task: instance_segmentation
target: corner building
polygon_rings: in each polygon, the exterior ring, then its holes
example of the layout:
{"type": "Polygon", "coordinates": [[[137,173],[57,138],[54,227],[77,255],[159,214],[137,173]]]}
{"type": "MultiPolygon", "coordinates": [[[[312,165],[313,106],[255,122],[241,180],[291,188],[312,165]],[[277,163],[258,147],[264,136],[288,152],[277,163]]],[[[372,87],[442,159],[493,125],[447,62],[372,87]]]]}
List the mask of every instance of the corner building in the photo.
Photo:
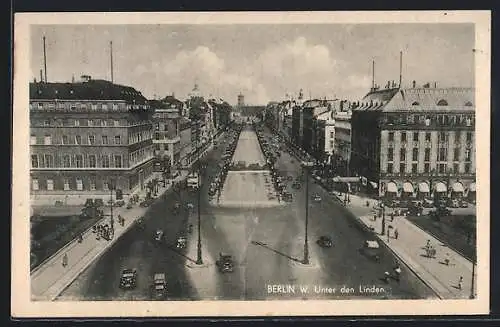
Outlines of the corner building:
{"type": "Polygon", "coordinates": [[[379,196],[410,198],[468,197],[474,199],[476,190],[475,177],[476,166],[475,151],[475,117],[474,88],[432,88],[428,87],[418,88],[414,86],[408,89],[390,88],[381,90],[373,89],[357,104],[352,114],[352,142],[351,169],[360,175],[378,183],[379,196]]]}
{"type": "Polygon", "coordinates": [[[93,80],[88,76],[82,76],[82,81],[74,83],[30,83],[30,122],[31,142],[30,146],[31,166],[31,191],[32,195],[43,194],[71,195],[76,194],[98,194],[107,193],[112,185],[127,194],[144,187],[153,170],[152,114],[147,101],[140,92],[131,87],[123,86],[102,80],[93,80]]]}

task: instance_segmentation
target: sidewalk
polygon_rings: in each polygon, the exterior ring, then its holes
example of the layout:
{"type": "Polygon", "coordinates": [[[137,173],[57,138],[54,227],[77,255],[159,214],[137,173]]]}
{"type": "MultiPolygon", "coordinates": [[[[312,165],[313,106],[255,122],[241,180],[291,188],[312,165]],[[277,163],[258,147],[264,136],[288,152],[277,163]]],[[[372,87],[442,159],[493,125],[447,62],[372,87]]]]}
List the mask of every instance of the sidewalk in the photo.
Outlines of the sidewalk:
{"type": "Polygon", "coordinates": [[[456,252],[438,240],[403,217],[396,216],[392,222],[390,217],[391,209],[386,210],[386,221],[385,235],[381,236],[382,226],[382,218],[373,219],[375,213],[374,206],[378,201],[370,200],[370,207],[366,207],[367,199],[354,195],[349,195],[351,202],[347,207],[367,226],[373,229],[379,240],[386,244],[394,253],[401,260],[442,299],[462,299],[469,298],[471,292],[472,272],[472,263],[456,252]],[[427,258],[424,249],[428,239],[436,250],[436,258],[427,258]],[[457,288],[460,276],[464,277],[461,289],[457,288]],[[444,262],[447,252],[451,263],[447,266],[444,262]],[[397,239],[393,238],[396,228],[399,234],[397,239]],[[393,228],[389,229],[390,224],[393,228]],[[388,239],[388,231],[390,236],[388,239]]]}
{"type": "MultiPolygon", "coordinates": [[[[136,205],[130,209],[123,207],[113,208],[113,214],[115,218],[115,230],[113,239],[109,241],[102,240],[96,240],[96,236],[89,230],[84,234],[82,243],[78,243],[75,239],[31,272],[31,291],[33,300],[52,301],[82,272],[95,260],[98,258],[110,247],[129,229],[134,225],[138,218],[142,217],[148,209],[136,205]],[[68,257],[68,267],[62,267],[62,259],[65,253],[68,257]],[[118,224],[116,217],[121,214],[125,220],[124,226],[118,224]]],[[[168,183],[167,187],[159,187],[158,199],[171,188],[172,183],[168,183]]],[[[188,174],[184,172],[174,180],[176,182],[185,178],[188,174]]],[[[144,197],[146,190],[143,190],[139,195],[144,197]]],[[[105,217],[105,222],[110,217],[105,217]]]]}

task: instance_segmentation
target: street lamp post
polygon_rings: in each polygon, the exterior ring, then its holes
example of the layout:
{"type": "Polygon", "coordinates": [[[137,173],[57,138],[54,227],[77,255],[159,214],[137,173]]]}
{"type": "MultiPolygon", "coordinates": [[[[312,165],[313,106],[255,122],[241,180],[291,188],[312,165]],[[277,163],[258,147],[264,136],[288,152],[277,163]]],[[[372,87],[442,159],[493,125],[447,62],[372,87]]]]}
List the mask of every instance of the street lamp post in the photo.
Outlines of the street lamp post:
{"type": "Polygon", "coordinates": [[[472,268],[471,285],[470,294],[469,298],[472,299],[476,298],[475,297],[475,292],[474,288],[475,280],[475,264],[476,266],[475,260],[473,260],[472,264],[472,268]]]}
{"type": "Polygon", "coordinates": [[[313,163],[309,161],[307,162],[303,162],[304,170],[305,168],[306,180],[306,186],[305,213],[305,232],[304,249],[303,264],[309,264],[309,258],[308,237],[308,229],[309,207],[309,174],[308,170],[313,164],[313,163]]]}
{"type": "MultiPolygon", "coordinates": [[[[197,227],[198,231],[197,250],[197,259],[196,264],[200,265],[203,264],[202,256],[201,241],[201,185],[201,170],[202,172],[200,161],[200,154],[197,152],[198,177],[198,198],[197,227]]],[[[197,128],[198,128],[196,140],[197,142],[196,146],[197,150],[196,151],[198,151],[199,139],[200,136],[199,131],[199,123],[198,121],[197,128]]]]}

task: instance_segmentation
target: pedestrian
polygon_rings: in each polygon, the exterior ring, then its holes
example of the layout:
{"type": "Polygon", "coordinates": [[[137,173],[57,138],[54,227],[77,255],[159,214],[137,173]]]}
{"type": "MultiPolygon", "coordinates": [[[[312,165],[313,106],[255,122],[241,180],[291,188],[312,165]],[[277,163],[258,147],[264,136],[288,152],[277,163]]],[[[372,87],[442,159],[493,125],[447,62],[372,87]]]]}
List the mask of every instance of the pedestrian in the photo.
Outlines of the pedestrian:
{"type": "Polygon", "coordinates": [[[391,212],[391,217],[390,215],[391,221],[392,223],[394,220],[394,212],[391,212]]]}
{"type": "Polygon", "coordinates": [[[400,280],[401,268],[398,263],[394,268],[393,271],[394,269],[394,278],[399,282],[400,280]]]}
{"type": "Polygon", "coordinates": [[[389,283],[390,273],[387,271],[385,271],[384,274],[384,278],[383,278],[386,283],[389,283]]]}
{"type": "Polygon", "coordinates": [[[461,290],[463,285],[463,278],[461,275],[458,282],[458,289],[461,290]]]}
{"type": "Polygon", "coordinates": [[[450,261],[449,254],[450,253],[446,253],[446,256],[444,262],[445,260],[445,265],[449,266],[450,261]]]}
{"type": "Polygon", "coordinates": [[[373,216],[373,221],[376,221],[377,217],[376,212],[373,216]]]}
{"type": "Polygon", "coordinates": [[[68,265],[68,257],[66,253],[65,253],[62,260],[62,266],[65,267],[68,265]]]}
{"type": "Polygon", "coordinates": [[[394,238],[397,239],[398,239],[398,234],[399,236],[398,229],[395,229],[394,232],[394,238]]]}

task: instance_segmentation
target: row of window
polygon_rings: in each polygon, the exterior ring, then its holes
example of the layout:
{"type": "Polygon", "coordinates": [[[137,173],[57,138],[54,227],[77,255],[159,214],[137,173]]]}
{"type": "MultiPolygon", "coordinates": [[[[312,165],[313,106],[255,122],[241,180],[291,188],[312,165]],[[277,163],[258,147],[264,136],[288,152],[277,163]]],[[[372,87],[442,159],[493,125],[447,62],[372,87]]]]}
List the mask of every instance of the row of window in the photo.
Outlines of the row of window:
{"type": "MultiPolygon", "coordinates": [[[[67,191],[74,189],[80,191],[84,191],[84,184],[82,178],[76,178],[74,183],[69,179],[63,179],[63,186],[62,190],[67,191]]],[[[45,185],[44,189],[48,191],[53,191],[57,189],[54,186],[54,179],[47,179],[45,185]]],[[[32,191],[39,191],[42,187],[40,184],[38,179],[32,179],[32,191]]],[[[90,179],[87,190],[94,191],[96,190],[96,180],[90,179]]],[[[110,186],[108,182],[103,182],[103,191],[109,191],[109,186],[110,186]]]]}
{"type": "MultiPolygon", "coordinates": [[[[448,161],[448,148],[444,147],[440,147],[438,152],[437,161],[448,161]]],[[[460,153],[462,149],[459,147],[455,147],[453,150],[453,161],[460,161],[460,153]]],[[[464,161],[469,162],[472,160],[472,151],[469,149],[465,149],[464,161]]],[[[412,148],[412,161],[418,161],[419,153],[419,148],[412,148]]],[[[394,161],[394,148],[388,148],[387,157],[388,161],[394,161]]],[[[400,148],[400,161],[406,161],[407,148],[400,148]]],[[[431,152],[431,148],[425,148],[424,153],[424,161],[430,161],[431,152]]]]}
{"type": "Polygon", "coordinates": [[[115,120],[105,119],[46,119],[42,121],[44,122],[32,121],[32,125],[41,125],[45,127],[49,127],[53,126],[58,127],[114,127],[127,126],[126,121],[115,120]]]}
{"type": "Polygon", "coordinates": [[[151,158],[153,155],[152,145],[151,147],[140,149],[129,154],[130,166],[132,166],[136,164],[137,163],[145,161],[147,159],[151,158]]]}
{"type": "Polygon", "coordinates": [[[403,124],[422,124],[426,126],[435,125],[449,126],[454,125],[472,126],[475,122],[475,118],[474,115],[441,114],[427,115],[410,114],[406,115],[398,113],[398,114],[384,116],[383,123],[396,125],[403,124]]]}
{"type": "MultiPolygon", "coordinates": [[[[96,135],[88,135],[86,139],[86,143],[82,142],[82,135],[77,135],[73,136],[63,135],[57,144],[68,145],[97,145],[96,140],[96,135]]],[[[52,141],[52,135],[46,135],[42,138],[35,135],[31,135],[30,141],[31,145],[50,145],[54,144],[52,141]]],[[[100,145],[110,145],[110,138],[106,135],[102,135],[100,139],[100,145]]],[[[114,141],[113,145],[122,145],[122,139],[120,135],[116,135],[111,139],[114,141]]]]}
{"type": "Polygon", "coordinates": [[[64,168],[112,168],[110,167],[119,168],[123,168],[122,155],[100,155],[99,158],[95,155],[88,155],[86,160],[84,160],[84,156],[80,154],[74,155],[62,155],[62,161],[55,163],[53,155],[47,154],[35,154],[31,156],[31,168],[55,168],[59,167],[64,168]]]}
{"type": "MultiPolygon", "coordinates": [[[[442,174],[447,173],[447,163],[438,163],[437,166],[437,173],[442,174]]],[[[387,173],[391,174],[392,173],[397,173],[394,170],[394,165],[390,161],[387,165],[387,173]]],[[[418,173],[418,167],[417,163],[411,163],[411,173],[415,174],[418,173]]],[[[471,173],[471,163],[465,163],[464,168],[464,173],[468,174],[471,173]]],[[[460,173],[459,167],[459,163],[454,163],[452,169],[451,173],[460,173]]],[[[400,163],[399,168],[399,172],[408,173],[405,168],[407,167],[405,163],[400,163]]],[[[430,167],[430,163],[426,162],[424,165],[424,173],[430,173],[431,171],[430,167]]]]}
{"type": "Polygon", "coordinates": [[[113,109],[111,110],[126,109],[128,110],[133,109],[146,109],[150,107],[147,105],[135,105],[123,103],[90,103],[82,102],[84,103],[76,102],[56,102],[30,102],[30,109],[67,109],[74,110],[79,109],[100,110],[104,110],[113,109]]]}
{"type": "MultiPolygon", "coordinates": [[[[441,131],[438,135],[438,141],[443,142],[448,142],[449,134],[448,132],[441,131]]],[[[401,142],[407,142],[407,134],[409,133],[402,131],[404,132],[400,132],[400,136],[401,142]]],[[[412,135],[412,140],[415,142],[419,141],[419,137],[420,133],[418,132],[413,132],[412,135]]],[[[466,132],[466,141],[468,142],[472,142],[473,137],[473,133],[471,132],[466,132]]],[[[394,138],[395,134],[394,132],[389,132],[388,135],[388,141],[390,142],[394,142],[394,138]]],[[[425,141],[431,142],[431,133],[426,131],[425,136],[425,141]]],[[[455,131],[455,140],[459,140],[461,135],[461,131],[455,131]]]]}

